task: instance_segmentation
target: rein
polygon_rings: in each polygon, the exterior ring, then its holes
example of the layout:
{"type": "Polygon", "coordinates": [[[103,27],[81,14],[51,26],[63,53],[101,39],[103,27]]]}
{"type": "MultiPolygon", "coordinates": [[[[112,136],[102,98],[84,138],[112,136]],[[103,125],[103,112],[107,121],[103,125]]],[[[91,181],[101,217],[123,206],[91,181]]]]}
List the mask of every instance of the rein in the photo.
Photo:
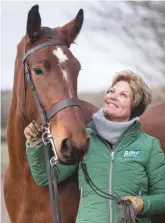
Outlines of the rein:
{"type": "MultiPolygon", "coordinates": [[[[52,40],[40,44],[26,52],[24,55],[23,60],[22,60],[24,64],[24,74],[29,85],[34,96],[37,107],[41,117],[43,133],[42,138],[44,145],[45,162],[46,164],[47,172],[49,187],[49,193],[52,211],[53,217],[53,223],[62,223],[59,198],[57,183],[57,176],[58,178],[56,165],[58,162],[58,157],[53,137],[52,133],[51,135],[49,120],[54,116],[61,110],[67,107],[74,106],[78,106],[80,107],[77,100],[73,98],[67,98],[59,102],[52,106],[52,108],[47,111],[46,112],[40,102],[35,86],[31,77],[30,70],[27,61],[28,56],[29,56],[33,53],[45,47],[52,46],[61,45],[65,45],[64,43],[57,41],[52,40]],[[52,150],[54,154],[54,156],[50,158],[49,151],[52,150]]],[[[25,88],[25,101],[26,99],[26,86],[25,88]]]]}
{"type": "Polygon", "coordinates": [[[83,172],[84,174],[85,179],[87,183],[96,194],[101,197],[105,199],[112,200],[118,204],[119,205],[121,205],[121,209],[119,218],[118,219],[118,223],[119,223],[123,222],[123,218],[124,219],[124,223],[136,223],[135,216],[132,204],[130,201],[125,201],[115,196],[105,192],[100,189],[95,185],[91,179],[87,170],[86,164],[84,159],[80,164],[83,172]]]}

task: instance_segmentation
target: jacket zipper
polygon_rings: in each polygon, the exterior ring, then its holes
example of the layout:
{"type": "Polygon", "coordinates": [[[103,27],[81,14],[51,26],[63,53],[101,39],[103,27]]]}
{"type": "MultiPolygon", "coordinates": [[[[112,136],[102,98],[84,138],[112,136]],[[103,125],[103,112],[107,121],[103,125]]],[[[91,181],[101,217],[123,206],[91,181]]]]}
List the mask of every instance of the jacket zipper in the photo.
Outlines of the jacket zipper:
{"type": "MultiPolygon", "coordinates": [[[[114,159],[114,151],[112,151],[111,154],[111,163],[109,175],[109,193],[112,194],[112,174],[114,159]]],[[[112,217],[113,214],[112,201],[110,198],[109,202],[110,206],[110,223],[112,223],[113,215],[112,217]]]]}

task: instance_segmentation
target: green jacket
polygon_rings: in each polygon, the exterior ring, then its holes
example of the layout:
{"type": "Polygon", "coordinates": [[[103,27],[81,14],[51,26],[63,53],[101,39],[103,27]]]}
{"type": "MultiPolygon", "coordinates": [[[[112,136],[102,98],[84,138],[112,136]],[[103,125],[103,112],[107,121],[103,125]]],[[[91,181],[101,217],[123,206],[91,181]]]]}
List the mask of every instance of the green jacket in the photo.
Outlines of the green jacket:
{"type": "MultiPolygon", "coordinates": [[[[165,157],[160,147],[159,141],[153,137],[139,131],[140,126],[140,122],[135,122],[137,123],[124,132],[112,149],[106,142],[101,140],[97,133],[93,129],[92,124],[88,125],[91,127],[87,129],[90,137],[90,148],[88,153],[85,158],[88,172],[92,180],[97,187],[104,191],[120,198],[130,195],[135,196],[141,195],[144,202],[144,209],[142,213],[140,213],[138,217],[142,223],[150,223],[150,216],[157,213],[165,212],[165,157]]],[[[105,199],[99,196],[94,192],[92,190],[86,182],[81,168],[79,165],[79,186],[81,193],[78,215],[77,216],[76,223],[117,223],[120,209],[116,203],[105,199]]],[[[27,154],[32,174],[35,181],[40,186],[48,184],[44,159],[43,145],[41,144],[32,149],[27,146],[27,154]]],[[[65,166],[58,163],[58,167],[60,171],[59,178],[59,182],[67,178],[74,172],[78,165],[70,166],[65,166]]]]}

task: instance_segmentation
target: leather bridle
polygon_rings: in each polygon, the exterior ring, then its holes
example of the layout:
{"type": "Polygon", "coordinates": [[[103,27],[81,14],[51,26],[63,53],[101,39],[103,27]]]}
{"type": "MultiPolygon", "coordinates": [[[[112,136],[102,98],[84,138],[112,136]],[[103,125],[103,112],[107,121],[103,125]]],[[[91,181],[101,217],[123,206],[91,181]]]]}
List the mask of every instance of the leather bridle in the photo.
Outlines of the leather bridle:
{"type": "Polygon", "coordinates": [[[58,157],[53,137],[51,133],[50,128],[49,120],[53,117],[61,110],[67,107],[74,106],[79,106],[78,100],[77,100],[73,98],[67,98],[63,100],[60,101],[54,105],[47,111],[45,111],[45,110],[40,102],[35,86],[32,79],[29,67],[27,62],[27,58],[33,53],[45,47],[52,46],[58,46],[65,45],[65,44],[59,41],[51,40],[46,42],[45,42],[38,45],[29,50],[25,53],[22,62],[23,60],[24,66],[24,74],[29,85],[34,96],[35,100],[40,116],[42,124],[43,133],[42,138],[44,145],[45,160],[47,169],[48,180],[49,186],[49,192],[53,217],[53,223],[62,223],[61,215],[60,210],[59,198],[57,184],[57,172],[56,165],[58,161],[58,157]],[[50,158],[49,153],[49,151],[52,149],[54,156],[50,158]]]}

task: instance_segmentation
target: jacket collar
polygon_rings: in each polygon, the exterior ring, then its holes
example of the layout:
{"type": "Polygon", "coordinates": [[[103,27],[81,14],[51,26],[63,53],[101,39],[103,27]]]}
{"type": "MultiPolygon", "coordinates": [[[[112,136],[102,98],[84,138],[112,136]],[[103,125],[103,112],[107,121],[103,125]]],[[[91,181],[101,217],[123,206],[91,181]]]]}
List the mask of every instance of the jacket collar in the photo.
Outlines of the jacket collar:
{"type": "MultiPolygon", "coordinates": [[[[137,135],[140,133],[139,130],[141,126],[141,122],[140,120],[136,120],[134,124],[126,130],[124,132],[119,138],[115,145],[115,148],[122,140],[123,142],[124,145],[129,144],[136,139],[137,135]]],[[[95,135],[95,136],[99,136],[98,135],[95,124],[92,122],[91,121],[88,125],[88,126],[90,129],[91,133],[95,135]]]]}

